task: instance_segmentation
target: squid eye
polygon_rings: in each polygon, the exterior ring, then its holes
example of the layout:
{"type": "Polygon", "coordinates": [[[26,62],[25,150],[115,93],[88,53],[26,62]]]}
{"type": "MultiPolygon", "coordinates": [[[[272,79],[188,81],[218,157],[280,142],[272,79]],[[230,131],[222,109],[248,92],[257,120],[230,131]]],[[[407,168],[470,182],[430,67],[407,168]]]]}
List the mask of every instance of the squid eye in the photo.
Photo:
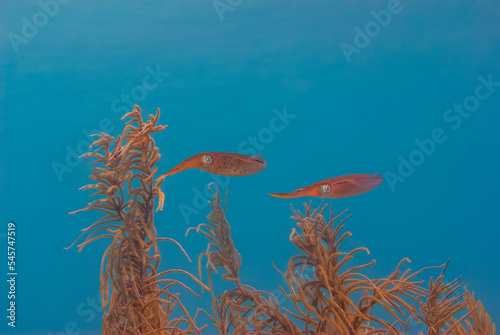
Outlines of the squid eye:
{"type": "Polygon", "coordinates": [[[205,155],[203,156],[202,157],[202,161],[204,164],[208,164],[207,165],[212,163],[212,157],[209,155],[205,155]]]}
{"type": "Polygon", "coordinates": [[[325,184],[326,185],[322,185],[320,189],[323,194],[327,194],[331,191],[331,187],[329,185],[325,184]]]}

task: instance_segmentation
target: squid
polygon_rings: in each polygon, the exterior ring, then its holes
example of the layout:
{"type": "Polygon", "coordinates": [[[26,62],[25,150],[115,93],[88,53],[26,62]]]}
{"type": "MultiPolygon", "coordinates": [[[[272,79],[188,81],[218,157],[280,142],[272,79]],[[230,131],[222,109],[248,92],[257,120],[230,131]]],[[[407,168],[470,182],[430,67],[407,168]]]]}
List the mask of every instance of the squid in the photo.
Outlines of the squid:
{"type": "Polygon", "coordinates": [[[378,173],[372,174],[354,174],[336,177],[321,181],[306,187],[301,187],[289,193],[268,193],[273,196],[280,198],[290,198],[310,196],[324,198],[341,198],[353,196],[367,192],[377,187],[383,182],[383,177],[378,173]]]}
{"type": "Polygon", "coordinates": [[[214,174],[228,176],[244,176],[257,173],[265,169],[266,165],[266,161],[258,156],[260,155],[250,156],[235,153],[213,152],[204,152],[188,158],[173,168],[165,174],[166,176],[173,175],[181,171],[189,169],[198,168],[202,171],[205,171],[214,174]]]}

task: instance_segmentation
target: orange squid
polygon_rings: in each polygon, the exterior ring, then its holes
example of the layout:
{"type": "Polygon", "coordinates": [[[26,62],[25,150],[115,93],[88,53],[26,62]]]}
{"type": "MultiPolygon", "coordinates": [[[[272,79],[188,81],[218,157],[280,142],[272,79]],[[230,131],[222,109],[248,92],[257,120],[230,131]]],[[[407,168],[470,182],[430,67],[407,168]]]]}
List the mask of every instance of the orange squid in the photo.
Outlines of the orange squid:
{"type": "Polygon", "coordinates": [[[280,198],[290,198],[310,196],[324,198],[341,198],[353,196],[367,192],[377,187],[383,182],[383,177],[378,173],[372,174],[355,174],[336,177],[321,181],[306,187],[301,187],[289,193],[268,193],[273,196],[280,198]]]}
{"type": "Polygon", "coordinates": [[[257,173],[265,169],[266,165],[266,161],[257,155],[255,156],[249,156],[235,153],[213,152],[204,152],[188,158],[165,174],[167,176],[172,175],[184,170],[196,168],[214,174],[228,176],[244,176],[257,173]]]}

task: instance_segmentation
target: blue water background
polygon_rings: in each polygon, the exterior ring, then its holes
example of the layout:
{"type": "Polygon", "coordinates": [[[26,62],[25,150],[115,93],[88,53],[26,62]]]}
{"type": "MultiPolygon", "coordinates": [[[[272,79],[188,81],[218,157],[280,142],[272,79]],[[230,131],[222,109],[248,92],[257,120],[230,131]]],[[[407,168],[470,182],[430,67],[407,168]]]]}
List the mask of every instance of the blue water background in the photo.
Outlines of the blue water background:
{"type": "MultiPolygon", "coordinates": [[[[95,213],[66,214],[87,205],[89,193],[77,189],[90,182],[88,161],[78,161],[68,152],[85,150],[87,134],[106,128],[114,137],[121,132],[123,111],[130,109],[121,97],[127,95],[142,107],[144,116],[161,108],[160,123],[169,127],[154,137],[162,155],[158,165],[161,174],[188,157],[202,151],[261,152],[269,167],[262,173],[242,178],[230,178],[227,215],[236,247],[242,256],[241,280],[261,290],[272,291],[284,283],[270,261],[283,270],[295,251],[288,238],[293,226],[288,200],[273,198],[266,192],[285,192],[331,177],[354,173],[381,173],[387,180],[377,189],[356,197],[326,201],[337,213],[348,207],[353,216],[345,225],[354,235],[344,243],[344,251],[359,246],[369,248],[371,255],[361,254],[355,264],[376,259],[378,263],[366,272],[375,279],[389,275],[401,259],[408,257],[414,270],[450,261],[445,277],[449,281],[459,277],[484,305],[496,323],[500,322],[500,220],[499,207],[500,87],[478,89],[483,96],[490,93],[466,118],[447,112],[455,104],[471,103],[482,78],[500,82],[500,31],[498,27],[498,1],[400,1],[399,12],[348,60],[340,47],[342,42],[355,46],[356,27],[363,30],[377,12],[391,6],[391,1],[234,1],[230,9],[219,16],[211,1],[67,1],[30,37],[20,42],[23,26],[43,9],[37,1],[1,1],[0,176],[1,267],[6,276],[6,225],[9,219],[17,222],[17,328],[6,326],[7,290],[4,279],[0,280],[1,332],[25,334],[98,334],[101,322],[92,302],[98,295],[101,257],[108,241],[94,242],[82,251],[64,249],[99,216],[95,213]],[[421,156],[417,142],[431,138],[433,132],[441,133],[433,151],[421,156]],[[402,178],[399,164],[411,158],[418,164],[402,178]],[[149,77],[149,91],[139,88],[151,70],[163,73],[155,81],[149,77]],[[404,180],[388,183],[390,172],[404,180]],[[248,137],[257,137],[260,147],[252,146],[248,137]],[[62,174],[53,168],[65,165],[69,170],[62,174]],[[287,113],[286,123],[275,115],[287,113]]],[[[162,244],[162,269],[181,268],[197,274],[197,256],[206,248],[206,239],[193,233],[185,237],[186,228],[204,222],[209,210],[196,195],[215,179],[211,175],[192,170],[167,178],[162,188],[166,195],[165,209],[154,217],[159,236],[179,240],[193,260],[190,264],[173,244],[162,244]],[[193,209],[193,215],[181,214],[187,208],[193,209]]],[[[210,309],[209,293],[199,300],[183,290],[180,297],[193,314],[198,307],[210,309]]],[[[321,200],[304,198],[291,201],[297,209],[310,199],[316,207],[321,200]]],[[[218,283],[217,294],[233,286],[229,283],[218,283]]],[[[437,277],[439,270],[427,274],[437,277]]]]}

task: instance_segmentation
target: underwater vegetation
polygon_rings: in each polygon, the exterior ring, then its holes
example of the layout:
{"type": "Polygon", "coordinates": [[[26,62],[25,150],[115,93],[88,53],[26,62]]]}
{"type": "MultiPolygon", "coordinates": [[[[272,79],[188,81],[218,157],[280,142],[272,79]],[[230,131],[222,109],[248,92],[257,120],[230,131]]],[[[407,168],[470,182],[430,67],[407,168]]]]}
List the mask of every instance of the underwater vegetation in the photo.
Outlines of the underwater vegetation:
{"type": "MultiPolygon", "coordinates": [[[[206,251],[198,257],[199,272],[197,276],[181,269],[158,270],[161,259],[159,244],[163,241],[176,244],[190,261],[186,252],[178,242],[170,238],[157,236],[154,221],[154,212],[162,209],[165,196],[160,187],[165,178],[176,170],[155,177],[160,154],[152,137],[153,133],[164,130],[166,126],[158,125],[160,110],[144,122],[139,106],[123,117],[128,119],[122,133],[116,139],[101,132],[91,147],[93,151],[83,156],[94,159],[91,177],[93,183],[81,189],[95,191],[90,197],[97,197],[83,209],[71,213],[93,210],[102,213],[102,217],[84,230],[75,243],[82,238],[77,250],[98,239],[108,238],[111,242],[104,252],[101,265],[100,284],[102,299],[102,334],[201,334],[208,326],[197,321],[202,313],[221,334],[406,334],[411,322],[425,325],[427,334],[496,334],[495,326],[479,301],[457,279],[445,283],[444,274],[447,264],[426,268],[413,272],[407,267],[408,259],[403,259],[387,278],[373,279],[362,273],[376,261],[352,267],[350,261],[360,252],[370,252],[362,246],[349,251],[342,250],[342,242],[352,234],[344,230],[346,220],[351,216],[343,212],[335,216],[331,206],[321,204],[317,209],[306,203],[302,212],[292,207],[293,219],[297,223],[290,235],[290,240],[297,249],[297,254],[290,259],[284,272],[277,269],[284,277],[287,285],[280,289],[294,308],[290,310],[281,306],[277,297],[242,282],[239,276],[241,257],[231,238],[231,228],[225,216],[227,200],[223,207],[217,184],[209,186],[214,195],[206,222],[189,229],[204,235],[208,240],[206,251]],[[211,311],[199,309],[194,312],[183,305],[181,293],[174,293],[179,287],[198,297],[197,290],[210,292],[213,298],[211,311]],[[228,282],[229,288],[217,294],[212,279],[216,275],[228,282]],[[418,279],[430,269],[440,269],[440,275],[427,281],[418,279]],[[184,275],[186,280],[173,279],[171,274],[184,275]],[[203,283],[204,271],[207,277],[207,284],[203,283]]],[[[216,161],[225,162],[223,153],[204,153],[188,159],[196,161],[193,167],[199,168],[216,161]]],[[[265,163],[259,157],[247,162],[258,170],[265,163]]],[[[380,183],[376,177],[370,186],[380,183]]]]}

